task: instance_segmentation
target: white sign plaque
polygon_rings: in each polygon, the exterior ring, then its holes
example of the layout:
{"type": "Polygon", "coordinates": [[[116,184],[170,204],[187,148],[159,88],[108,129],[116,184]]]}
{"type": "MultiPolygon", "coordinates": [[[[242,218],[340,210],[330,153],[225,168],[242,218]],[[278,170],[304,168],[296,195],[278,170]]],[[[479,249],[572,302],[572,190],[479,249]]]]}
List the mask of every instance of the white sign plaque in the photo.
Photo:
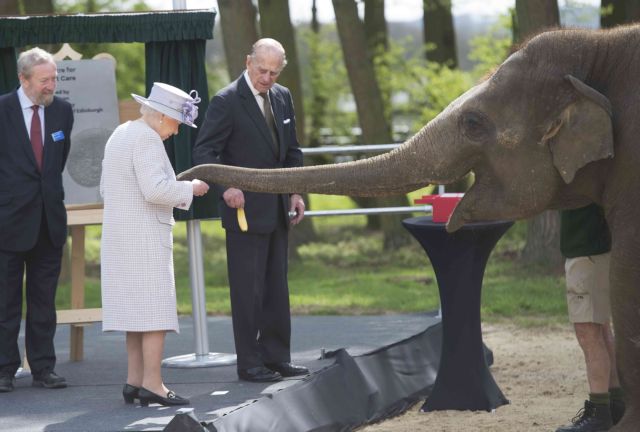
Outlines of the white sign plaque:
{"type": "Polygon", "coordinates": [[[92,60],[69,60],[57,61],[58,73],[56,95],[72,104],[74,117],[74,124],[71,136],[71,147],[63,177],[65,192],[65,204],[92,204],[102,202],[99,192],[101,167],[106,141],[119,123],[118,103],[115,80],[115,64],[109,59],[94,59],[92,60]]]}

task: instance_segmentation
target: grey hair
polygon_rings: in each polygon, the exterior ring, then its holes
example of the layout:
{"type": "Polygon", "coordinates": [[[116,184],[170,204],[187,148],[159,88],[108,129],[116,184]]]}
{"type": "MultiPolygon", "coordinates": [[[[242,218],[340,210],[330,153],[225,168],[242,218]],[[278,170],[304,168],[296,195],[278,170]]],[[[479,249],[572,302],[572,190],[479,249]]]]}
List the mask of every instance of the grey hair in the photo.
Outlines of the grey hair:
{"type": "Polygon", "coordinates": [[[282,59],[282,66],[283,70],[287,63],[286,54],[284,48],[281,43],[274,39],[270,38],[262,38],[257,41],[253,44],[252,49],[249,55],[254,61],[258,51],[262,51],[273,52],[281,55],[282,59]]]}
{"type": "Polygon", "coordinates": [[[23,52],[19,56],[17,63],[17,70],[18,74],[23,76],[28,79],[31,75],[33,67],[41,64],[50,63],[55,65],[55,61],[52,55],[43,49],[37,47],[23,52]]]}
{"type": "Polygon", "coordinates": [[[140,108],[140,114],[144,116],[148,116],[154,118],[160,119],[161,118],[163,114],[160,112],[147,105],[141,103],[140,108]]]}

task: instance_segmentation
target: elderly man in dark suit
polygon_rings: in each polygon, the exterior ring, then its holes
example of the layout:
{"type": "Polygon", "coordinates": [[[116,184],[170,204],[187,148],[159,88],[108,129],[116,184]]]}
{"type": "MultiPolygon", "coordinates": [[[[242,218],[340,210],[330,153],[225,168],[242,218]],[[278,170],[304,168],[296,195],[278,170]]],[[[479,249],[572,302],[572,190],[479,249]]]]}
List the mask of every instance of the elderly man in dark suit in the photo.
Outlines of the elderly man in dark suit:
{"type": "MultiPolygon", "coordinates": [[[[287,274],[288,229],[302,220],[305,207],[301,196],[295,193],[290,196],[244,192],[235,188],[225,188],[215,185],[221,197],[221,217],[226,236],[229,282],[238,373],[239,379],[257,382],[276,381],[284,377],[308,374],[309,369],[291,364],[290,351],[290,337],[291,331],[287,274]],[[290,220],[288,212],[296,213],[290,220]]],[[[215,95],[210,104],[193,151],[193,164],[217,163],[252,168],[277,168],[302,166],[302,156],[296,136],[294,109],[289,89],[275,83],[286,63],[285,51],[280,43],[272,39],[261,39],[255,43],[246,61],[246,71],[236,80],[215,95]]]]}
{"type": "Polygon", "coordinates": [[[73,123],[73,112],[70,104],[54,96],[58,70],[51,54],[38,48],[21,53],[18,60],[18,71],[20,86],[16,91],[0,96],[0,393],[14,390],[14,376],[20,364],[20,355],[17,342],[21,320],[23,279],[26,269],[26,350],[32,372],[34,386],[49,388],[66,388],[66,380],[54,372],[56,360],[53,340],[56,328],[55,296],[61,265],[62,251],[67,233],[62,174],[70,147],[70,136],[73,123]]]}

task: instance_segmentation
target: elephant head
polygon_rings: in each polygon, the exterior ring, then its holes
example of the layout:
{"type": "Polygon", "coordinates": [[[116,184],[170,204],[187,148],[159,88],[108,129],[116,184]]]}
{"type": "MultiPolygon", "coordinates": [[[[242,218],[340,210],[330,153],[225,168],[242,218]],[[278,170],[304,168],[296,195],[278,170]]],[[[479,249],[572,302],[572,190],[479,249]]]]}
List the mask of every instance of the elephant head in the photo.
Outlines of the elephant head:
{"type": "Polygon", "coordinates": [[[611,105],[605,96],[583,81],[588,73],[570,61],[556,41],[563,32],[556,32],[540,36],[512,55],[487,79],[455,100],[440,114],[400,147],[384,155],[347,163],[287,169],[259,170],[217,165],[200,165],[180,174],[179,179],[199,178],[209,182],[257,192],[341,194],[355,196],[374,196],[406,193],[429,184],[448,184],[473,171],[476,180],[450,218],[447,227],[451,232],[469,221],[525,218],[548,208],[556,207],[566,199],[565,186],[572,182],[581,166],[613,156],[612,111],[611,105]]]}

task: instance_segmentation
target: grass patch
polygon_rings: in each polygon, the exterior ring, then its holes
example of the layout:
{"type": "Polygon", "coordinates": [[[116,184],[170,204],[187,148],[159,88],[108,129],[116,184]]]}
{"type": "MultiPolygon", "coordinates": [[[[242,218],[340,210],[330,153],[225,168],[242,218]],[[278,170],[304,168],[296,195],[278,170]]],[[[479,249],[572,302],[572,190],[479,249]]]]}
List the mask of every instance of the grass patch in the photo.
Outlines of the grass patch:
{"type": "MultiPolygon", "coordinates": [[[[416,241],[400,250],[389,253],[382,250],[382,234],[367,231],[364,216],[314,218],[314,225],[321,240],[299,248],[300,259],[291,262],[289,280],[291,306],[293,314],[372,314],[411,313],[437,309],[439,305],[439,295],[435,275],[426,255],[416,241]]],[[[525,326],[550,324],[566,322],[566,304],[564,294],[564,279],[562,274],[551,274],[545,269],[526,267],[519,262],[519,253],[524,243],[526,228],[525,223],[516,223],[499,242],[489,260],[484,278],[482,298],[482,320],[488,322],[496,322],[508,319],[525,326]]],[[[230,313],[224,233],[219,221],[202,221],[201,226],[204,260],[207,312],[214,315],[230,313]]],[[[179,314],[191,314],[191,299],[186,231],[186,224],[181,222],[175,226],[174,260],[179,314]]],[[[100,307],[99,254],[100,227],[87,227],[86,242],[87,272],[85,296],[87,307],[100,307]]],[[[338,196],[312,195],[310,199],[313,208],[350,208],[355,206],[349,198],[338,196]]],[[[62,283],[58,290],[57,305],[61,310],[70,306],[69,283],[62,283]]],[[[421,191],[413,194],[420,196],[430,191],[421,191]]]]}

